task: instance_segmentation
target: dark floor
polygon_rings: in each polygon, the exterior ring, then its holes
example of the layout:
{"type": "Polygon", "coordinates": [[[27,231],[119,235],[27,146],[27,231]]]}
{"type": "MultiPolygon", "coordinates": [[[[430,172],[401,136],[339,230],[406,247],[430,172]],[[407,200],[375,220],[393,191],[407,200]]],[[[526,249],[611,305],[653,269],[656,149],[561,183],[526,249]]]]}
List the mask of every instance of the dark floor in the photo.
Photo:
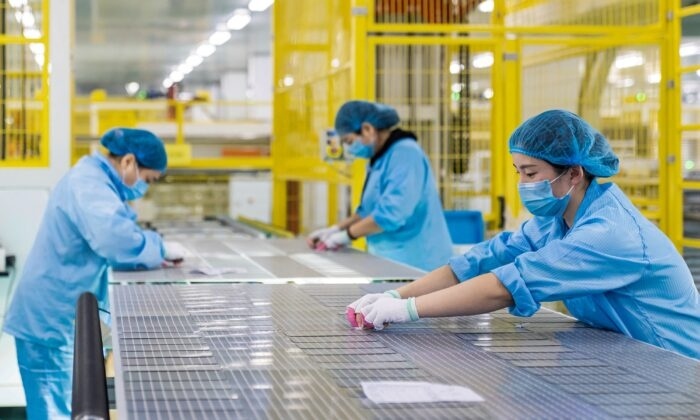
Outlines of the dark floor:
{"type": "Polygon", "coordinates": [[[0,407],[0,420],[21,420],[26,419],[26,413],[24,407],[0,407]]]}

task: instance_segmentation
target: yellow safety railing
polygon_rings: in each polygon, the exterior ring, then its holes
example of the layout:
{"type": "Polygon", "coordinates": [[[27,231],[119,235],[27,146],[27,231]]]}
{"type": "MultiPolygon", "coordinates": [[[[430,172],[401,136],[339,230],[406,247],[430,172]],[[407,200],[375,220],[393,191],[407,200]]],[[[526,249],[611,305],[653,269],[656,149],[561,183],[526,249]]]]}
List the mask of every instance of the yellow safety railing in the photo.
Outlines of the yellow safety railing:
{"type": "Polygon", "coordinates": [[[0,8],[4,31],[0,36],[0,50],[2,58],[0,65],[0,168],[15,167],[45,167],[49,165],[48,128],[49,85],[48,60],[49,0],[24,2],[3,2],[0,8]]]}
{"type": "Polygon", "coordinates": [[[681,132],[700,131],[700,121],[680,126],[680,75],[698,71],[700,67],[679,65],[680,20],[699,12],[697,7],[680,8],[679,1],[633,0],[603,0],[589,3],[576,0],[510,0],[478,1],[416,0],[334,0],[320,4],[307,0],[293,3],[276,2],[274,15],[275,47],[274,161],[274,224],[288,227],[292,217],[299,231],[306,231],[325,207],[328,222],[336,221],[358,202],[364,165],[331,164],[323,159],[323,131],[332,125],[338,105],[349,99],[377,100],[396,107],[406,128],[416,131],[436,174],[446,209],[480,209],[492,228],[524,216],[517,192],[517,182],[507,151],[507,137],[520,122],[548,108],[564,108],[580,114],[606,135],[622,162],[620,174],[613,179],[642,211],[680,244],[682,235],[681,132]],[[325,197],[326,205],[318,206],[316,196],[325,197]],[[300,8],[309,13],[296,14],[300,8]]]}
{"type": "Polygon", "coordinates": [[[697,79],[700,75],[700,64],[697,59],[700,49],[700,44],[685,43],[682,37],[682,28],[689,26],[697,28],[697,21],[700,16],[700,5],[681,7],[678,1],[670,4],[671,28],[667,42],[671,50],[675,49],[680,54],[672,54],[665,60],[667,71],[671,76],[669,80],[669,105],[666,111],[669,121],[668,136],[674,140],[668,146],[668,166],[673,167],[667,183],[671,192],[668,203],[670,236],[676,243],[686,247],[700,248],[700,173],[698,169],[700,165],[700,107],[698,99],[697,79]]]}
{"type": "Polygon", "coordinates": [[[73,121],[75,140],[73,157],[74,161],[94,148],[101,136],[108,130],[115,127],[143,128],[152,131],[165,141],[169,159],[169,167],[182,169],[269,170],[273,164],[270,156],[271,118],[271,106],[270,102],[250,101],[171,100],[164,99],[144,100],[126,98],[108,98],[102,93],[98,92],[89,98],[78,98],[74,99],[73,121]]]}

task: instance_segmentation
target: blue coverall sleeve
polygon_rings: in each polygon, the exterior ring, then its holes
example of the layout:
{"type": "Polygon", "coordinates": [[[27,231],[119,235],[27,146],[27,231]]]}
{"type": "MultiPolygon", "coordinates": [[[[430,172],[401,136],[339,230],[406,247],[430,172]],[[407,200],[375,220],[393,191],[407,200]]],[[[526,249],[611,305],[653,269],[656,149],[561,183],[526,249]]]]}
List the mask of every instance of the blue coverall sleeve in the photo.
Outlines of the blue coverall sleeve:
{"type": "Polygon", "coordinates": [[[492,270],[492,272],[510,292],[515,303],[510,309],[513,314],[521,316],[530,316],[539,308],[540,302],[561,300],[602,293],[624,287],[639,279],[642,272],[649,268],[649,262],[644,253],[644,247],[637,229],[611,228],[604,223],[594,221],[576,229],[562,239],[553,240],[537,251],[524,253],[516,258],[514,262],[492,270]]]}
{"type": "Polygon", "coordinates": [[[154,232],[145,231],[139,227],[133,218],[133,214],[119,198],[114,191],[101,184],[86,182],[78,187],[74,186],[71,190],[73,200],[67,200],[69,204],[65,210],[69,218],[94,252],[107,260],[111,265],[124,269],[147,269],[160,267],[163,260],[163,248],[161,236],[154,232]]]}
{"type": "Polygon", "coordinates": [[[381,193],[377,205],[371,213],[377,225],[385,232],[390,232],[401,228],[415,211],[424,193],[428,168],[425,164],[422,153],[418,149],[399,147],[394,147],[389,162],[380,182],[381,193]]]}
{"type": "Polygon", "coordinates": [[[469,251],[462,255],[453,257],[449,260],[448,264],[459,281],[462,282],[506,264],[513,262],[517,256],[523,253],[532,251],[534,249],[521,229],[515,232],[503,232],[491,239],[480,243],[472,247],[469,251]]]}

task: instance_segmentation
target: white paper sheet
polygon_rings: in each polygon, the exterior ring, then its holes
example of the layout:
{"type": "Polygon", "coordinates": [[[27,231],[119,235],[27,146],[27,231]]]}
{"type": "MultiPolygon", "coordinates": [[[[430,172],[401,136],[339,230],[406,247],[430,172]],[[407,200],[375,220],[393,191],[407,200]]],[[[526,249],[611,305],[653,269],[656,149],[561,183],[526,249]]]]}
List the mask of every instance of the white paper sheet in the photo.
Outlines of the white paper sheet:
{"type": "Polygon", "coordinates": [[[485,400],[482,397],[467,387],[451,385],[423,382],[401,381],[374,381],[372,382],[361,382],[365,394],[373,403],[417,403],[440,402],[454,401],[463,402],[480,402],[485,400]]]}
{"type": "Polygon", "coordinates": [[[226,267],[228,268],[215,268],[204,266],[192,268],[189,273],[198,274],[204,274],[210,276],[220,275],[230,273],[246,273],[247,271],[246,269],[242,268],[226,267]]]}

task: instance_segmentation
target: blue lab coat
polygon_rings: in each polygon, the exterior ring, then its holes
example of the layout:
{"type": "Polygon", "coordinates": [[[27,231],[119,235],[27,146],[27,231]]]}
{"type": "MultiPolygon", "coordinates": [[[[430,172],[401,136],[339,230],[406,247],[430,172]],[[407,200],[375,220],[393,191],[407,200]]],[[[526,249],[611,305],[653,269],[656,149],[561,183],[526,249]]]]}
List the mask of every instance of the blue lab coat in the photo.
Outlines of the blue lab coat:
{"type": "Polygon", "coordinates": [[[397,141],[367,167],[367,176],[360,204],[356,213],[362,217],[372,216],[382,232],[367,236],[368,251],[372,254],[412,266],[426,271],[430,271],[446,264],[452,254],[452,245],[435,181],[428,159],[418,144],[411,137],[397,141]]]}
{"type": "Polygon", "coordinates": [[[581,321],[590,325],[619,332],[636,339],[695,358],[700,358],[700,298],[687,265],[670,240],[653,224],[644,217],[617,186],[611,183],[599,184],[594,180],[589,187],[577,212],[573,226],[568,229],[562,218],[536,217],[523,223],[518,231],[502,233],[490,240],[480,243],[465,254],[451,259],[449,265],[459,280],[464,281],[483,273],[492,272],[511,293],[515,305],[509,309],[514,315],[529,316],[538,310],[541,302],[562,300],[571,314],[581,321]]]}
{"type": "Polygon", "coordinates": [[[58,183],[52,193],[34,244],[29,254],[10,307],[6,315],[5,331],[17,338],[45,346],[72,351],[73,343],[75,311],[78,297],[86,290],[96,295],[100,308],[107,310],[108,304],[107,288],[110,266],[117,266],[121,269],[147,269],[159,267],[163,261],[164,251],[161,238],[156,232],[142,230],[136,223],[136,215],[125,201],[124,188],[118,173],[103,155],[95,154],[81,159],[58,183]]]}

